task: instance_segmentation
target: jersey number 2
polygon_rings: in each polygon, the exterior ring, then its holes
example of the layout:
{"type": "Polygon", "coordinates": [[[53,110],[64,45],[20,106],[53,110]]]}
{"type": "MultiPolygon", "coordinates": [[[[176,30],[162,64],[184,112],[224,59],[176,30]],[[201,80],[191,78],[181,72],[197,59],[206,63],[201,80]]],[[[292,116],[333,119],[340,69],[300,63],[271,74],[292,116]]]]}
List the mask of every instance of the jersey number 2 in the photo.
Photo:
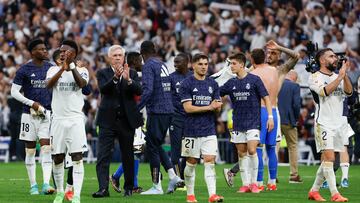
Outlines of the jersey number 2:
{"type": "Polygon", "coordinates": [[[326,136],[327,134],[326,130],[325,132],[324,130],[322,133],[322,140],[327,140],[326,136]]]}

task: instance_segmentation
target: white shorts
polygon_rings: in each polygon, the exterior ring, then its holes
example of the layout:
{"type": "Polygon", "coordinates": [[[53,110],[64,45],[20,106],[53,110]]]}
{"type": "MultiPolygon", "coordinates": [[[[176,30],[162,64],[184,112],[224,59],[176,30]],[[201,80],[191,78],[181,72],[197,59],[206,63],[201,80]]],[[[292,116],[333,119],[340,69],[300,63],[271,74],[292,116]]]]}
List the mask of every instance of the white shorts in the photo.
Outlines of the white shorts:
{"type": "Polygon", "coordinates": [[[87,146],[87,142],[85,128],[84,119],[82,116],[77,118],[61,119],[53,119],[51,123],[50,132],[52,148],[52,154],[60,154],[69,153],[84,152],[88,150],[87,146]]]}
{"type": "Polygon", "coordinates": [[[280,109],[276,108],[277,118],[277,129],[276,138],[276,142],[280,142],[282,140],[281,127],[281,120],[279,110],[280,109]]]}
{"type": "MultiPolygon", "coordinates": [[[[23,113],[21,117],[21,122],[19,139],[21,140],[28,141],[35,141],[38,139],[50,139],[49,130],[50,126],[50,122],[49,117],[51,116],[47,116],[43,119],[39,117],[35,117],[30,115],[31,114],[23,113]]],[[[48,110],[49,114],[51,113],[48,110]]]]}
{"type": "Polygon", "coordinates": [[[230,142],[237,144],[243,143],[247,143],[249,141],[259,141],[260,139],[260,130],[256,129],[252,129],[244,132],[237,131],[233,131],[231,134],[230,142]]]}
{"type": "Polygon", "coordinates": [[[315,126],[315,133],[314,131],[317,152],[320,152],[324,150],[329,150],[331,149],[337,152],[342,152],[344,149],[343,139],[341,135],[341,129],[332,129],[316,123],[315,126]]]}
{"type": "Polygon", "coordinates": [[[349,145],[349,138],[355,134],[355,133],[351,127],[350,124],[347,123],[341,126],[341,131],[339,132],[342,132],[343,143],[345,146],[349,145]]]}
{"type": "Polygon", "coordinates": [[[181,156],[186,157],[200,158],[200,155],[212,155],[216,156],[217,155],[218,147],[217,139],[216,135],[210,135],[212,136],[200,137],[183,137],[182,140],[182,148],[181,156]]]}

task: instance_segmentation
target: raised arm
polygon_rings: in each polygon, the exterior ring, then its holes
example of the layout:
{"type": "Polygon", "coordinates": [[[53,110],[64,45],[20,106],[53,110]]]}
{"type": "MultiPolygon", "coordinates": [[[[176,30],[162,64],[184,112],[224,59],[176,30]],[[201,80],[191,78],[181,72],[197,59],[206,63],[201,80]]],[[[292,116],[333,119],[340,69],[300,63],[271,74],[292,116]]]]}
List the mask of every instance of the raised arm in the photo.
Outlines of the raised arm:
{"type": "Polygon", "coordinates": [[[74,78],[77,85],[81,88],[85,87],[87,84],[87,80],[82,77],[87,77],[88,79],[88,74],[85,76],[80,75],[80,74],[77,69],[75,64],[73,63],[72,62],[69,66],[74,78]]]}
{"type": "Polygon", "coordinates": [[[344,91],[343,89],[344,93],[348,96],[351,96],[352,94],[353,89],[352,84],[349,78],[346,73],[346,72],[350,67],[350,62],[348,61],[344,62],[343,63],[343,64],[339,72],[339,75],[342,75],[344,82],[344,91]]]}
{"type": "Polygon", "coordinates": [[[64,71],[67,69],[65,69],[66,67],[64,66],[62,67],[54,74],[53,73],[55,70],[55,68],[50,68],[47,74],[47,78],[46,87],[49,89],[53,88],[56,84],[59,79],[64,71]]]}
{"type": "Polygon", "coordinates": [[[283,64],[279,67],[278,66],[279,74],[285,75],[292,69],[293,69],[300,57],[298,53],[285,47],[278,45],[275,41],[271,40],[268,43],[267,41],[266,47],[269,49],[277,50],[284,53],[289,56],[289,59],[283,64]]]}
{"type": "Polygon", "coordinates": [[[97,72],[96,76],[98,83],[99,89],[101,94],[110,94],[117,83],[117,80],[112,77],[111,78],[107,78],[104,74],[103,70],[101,70],[97,72]]]}
{"type": "Polygon", "coordinates": [[[129,69],[128,65],[126,64],[125,63],[124,70],[122,76],[126,83],[125,84],[125,91],[128,91],[133,94],[138,95],[138,96],[142,94],[142,89],[141,85],[140,80],[136,71],[129,69]]]}

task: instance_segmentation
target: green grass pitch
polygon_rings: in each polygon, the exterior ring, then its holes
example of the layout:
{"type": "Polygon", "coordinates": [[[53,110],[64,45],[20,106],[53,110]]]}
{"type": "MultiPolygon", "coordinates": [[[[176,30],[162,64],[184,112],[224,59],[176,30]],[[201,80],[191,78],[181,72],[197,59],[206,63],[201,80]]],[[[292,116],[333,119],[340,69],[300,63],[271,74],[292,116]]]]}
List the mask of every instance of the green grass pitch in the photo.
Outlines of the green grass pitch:
{"type": "MultiPolygon", "coordinates": [[[[239,174],[235,178],[235,187],[229,188],[224,180],[222,170],[226,167],[230,167],[230,165],[216,165],[217,175],[217,193],[224,196],[224,202],[249,202],[254,203],[259,202],[263,203],[268,202],[272,202],[276,203],[287,202],[293,203],[298,202],[311,202],[307,200],[307,193],[313,183],[315,174],[318,166],[300,166],[299,170],[305,183],[301,184],[288,184],[288,179],[289,167],[279,167],[279,182],[277,191],[266,191],[259,194],[242,194],[236,193],[241,183],[239,174]]],[[[30,196],[28,192],[29,190],[29,183],[27,177],[25,166],[23,163],[19,163],[0,164],[0,203],[51,203],[56,195],[43,196],[45,195],[30,196]]],[[[177,191],[173,194],[167,195],[143,196],[135,193],[132,198],[123,198],[121,194],[117,193],[109,186],[110,198],[93,199],[90,195],[97,190],[98,186],[96,177],[95,164],[85,164],[85,178],[81,198],[82,203],[93,203],[97,202],[102,203],[133,202],[145,203],[166,202],[172,203],[185,202],[187,192],[177,191]]],[[[350,187],[345,189],[339,189],[343,196],[348,197],[351,202],[360,202],[360,166],[351,166],[349,174],[350,178],[350,187]]],[[[203,166],[198,164],[196,172],[195,192],[198,202],[207,202],[208,195],[203,173],[203,166]]],[[[151,180],[148,164],[141,164],[139,175],[139,185],[147,190],[151,185],[151,180]]],[[[41,167],[37,163],[37,181],[40,188],[42,180],[41,167]]],[[[328,190],[322,190],[321,193],[326,200],[330,202],[330,194],[328,190]]],[[[163,185],[163,190],[166,191],[168,180],[167,175],[164,175],[163,185]]],[[[119,163],[111,163],[111,172],[115,171],[119,163]]],[[[338,171],[337,178],[338,182],[341,175],[341,171],[338,171]]]]}

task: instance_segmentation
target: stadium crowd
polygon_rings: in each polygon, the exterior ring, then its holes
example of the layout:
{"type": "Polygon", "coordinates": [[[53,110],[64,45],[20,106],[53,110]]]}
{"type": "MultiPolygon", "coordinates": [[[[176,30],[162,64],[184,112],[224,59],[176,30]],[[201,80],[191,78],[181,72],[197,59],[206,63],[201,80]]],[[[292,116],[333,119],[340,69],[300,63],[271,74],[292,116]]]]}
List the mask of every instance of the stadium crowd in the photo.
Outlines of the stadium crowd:
{"type": "MultiPolygon", "coordinates": [[[[298,128],[300,137],[309,140],[313,137],[313,120],[314,104],[307,88],[307,80],[309,73],[305,71],[305,65],[307,60],[306,45],[309,40],[318,43],[319,48],[328,47],[339,53],[344,52],[351,62],[351,68],[348,75],[356,88],[360,74],[360,2],[355,0],[322,0],[314,1],[306,0],[300,1],[266,0],[262,1],[228,0],[219,1],[213,0],[125,0],[121,1],[101,0],[77,1],[72,0],[32,1],[14,1],[6,0],[0,2],[0,121],[1,135],[11,135],[11,125],[12,114],[15,110],[9,104],[10,96],[10,88],[16,72],[20,65],[30,60],[30,54],[26,47],[29,40],[36,37],[42,38],[46,42],[50,57],[65,38],[75,40],[80,46],[79,58],[85,61],[90,74],[90,82],[93,94],[86,97],[85,113],[88,119],[87,124],[88,139],[96,135],[94,119],[99,102],[99,94],[95,75],[97,71],[105,67],[108,61],[107,56],[107,49],[114,44],[120,44],[128,51],[139,51],[141,43],[145,40],[152,40],[157,46],[159,56],[165,61],[169,68],[174,70],[173,60],[175,55],[181,52],[193,54],[201,52],[210,56],[208,75],[218,72],[225,64],[225,60],[230,53],[237,51],[247,52],[257,48],[263,48],[268,40],[273,40],[300,53],[300,59],[295,67],[295,71],[299,74],[298,82],[302,87],[302,95],[303,101],[298,128]]],[[[220,135],[224,131],[228,117],[223,114],[219,119],[218,131],[220,135]]],[[[358,138],[360,129],[354,128],[358,138]]]]}

